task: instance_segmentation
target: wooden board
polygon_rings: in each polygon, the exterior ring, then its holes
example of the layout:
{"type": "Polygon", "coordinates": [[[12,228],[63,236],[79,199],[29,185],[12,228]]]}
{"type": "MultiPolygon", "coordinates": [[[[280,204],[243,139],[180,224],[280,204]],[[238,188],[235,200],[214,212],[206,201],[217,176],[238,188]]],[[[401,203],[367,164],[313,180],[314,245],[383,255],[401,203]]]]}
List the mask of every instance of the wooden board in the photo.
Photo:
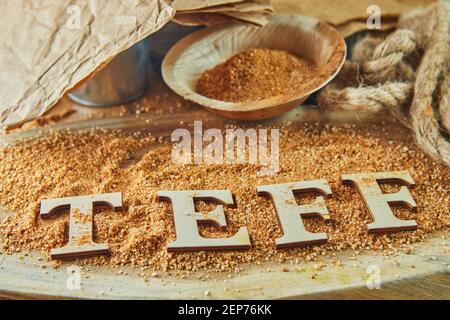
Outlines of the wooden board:
{"type": "MultiPolygon", "coordinates": [[[[170,273],[161,273],[145,282],[139,269],[99,267],[80,267],[81,276],[80,290],[67,285],[73,278],[73,267],[70,262],[65,262],[59,269],[53,269],[36,254],[24,255],[19,253],[14,255],[0,254],[0,297],[11,298],[56,298],[80,299],[88,298],[111,299],[280,299],[295,298],[299,299],[320,298],[412,298],[419,299],[423,298],[446,299],[450,298],[450,284],[448,268],[448,231],[434,234],[425,241],[415,245],[414,253],[408,254],[399,250],[397,254],[388,257],[379,252],[365,251],[353,258],[354,252],[348,251],[337,254],[337,257],[323,256],[314,262],[302,262],[298,265],[275,263],[245,266],[241,273],[229,275],[200,271],[184,279],[170,273]],[[381,289],[367,289],[367,282],[371,270],[380,270],[381,289]],[[337,258],[342,262],[342,266],[334,266],[331,261],[337,258]],[[319,273],[316,269],[319,263],[327,264],[319,273]],[[205,295],[206,290],[212,294],[205,295]]],[[[89,129],[93,126],[105,128],[121,128],[125,131],[145,130],[157,135],[166,136],[179,125],[179,121],[189,119],[204,119],[205,124],[217,127],[224,126],[228,122],[210,115],[206,111],[196,110],[185,114],[179,113],[167,116],[146,115],[94,120],[57,125],[52,128],[42,128],[12,133],[1,138],[0,145],[14,143],[23,139],[32,139],[53,129],[61,129],[69,127],[79,130],[89,129]]],[[[279,121],[305,121],[312,122],[322,120],[334,123],[344,123],[351,122],[366,126],[379,121],[392,121],[384,116],[355,115],[330,113],[322,114],[314,108],[303,107],[296,109],[280,118],[265,122],[272,123],[279,121]]],[[[406,132],[400,125],[392,123],[392,139],[407,139],[406,132]]],[[[0,217],[8,213],[0,211],[0,217]]]]}
{"type": "MultiPolygon", "coordinates": [[[[449,241],[436,237],[420,245],[412,256],[401,252],[394,258],[401,263],[394,267],[392,263],[393,259],[370,253],[358,256],[357,260],[351,260],[351,251],[339,255],[343,262],[342,266],[336,267],[331,265],[321,270],[315,280],[310,277],[315,271],[316,262],[302,263],[303,271],[294,271],[297,266],[269,263],[263,266],[250,266],[238,275],[229,278],[225,275],[218,275],[217,283],[210,274],[210,280],[184,279],[166,274],[162,274],[145,282],[139,275],[139,269],[121,268],[128,275],[118,274],[118,269],[90,267],[88,272],[85,267],[81,268],[82,276],[80,290],[69,290],[66,283],[69,279],[68,264],[55,270],[48,266],[44,269],[40,266],[48,264],[37,261],[37,254],[19,259],[18,255],[0,255],[0,297],[11,298],[36,298],[43,299],[55,297],[61,298],[126,299],[271,299],[294,298],[298,299],[317,298],[351,298],[364,299],[368,298],[409,299],[448,299],[450,294],[450,280],[448,272],[448,256],[444,248],[449,241]],[[367,289],[368,274],[366,269],[376,264],[381,270],[381,289],[367,289]],[[283,266],[290,268],[291,272],[282,272],[283,266]],[[205,291],[211,291],[211,296],[204,296],[205,291]]],[[[323,257],[322,262],[326,263],[329,259],[323,257]]]]}

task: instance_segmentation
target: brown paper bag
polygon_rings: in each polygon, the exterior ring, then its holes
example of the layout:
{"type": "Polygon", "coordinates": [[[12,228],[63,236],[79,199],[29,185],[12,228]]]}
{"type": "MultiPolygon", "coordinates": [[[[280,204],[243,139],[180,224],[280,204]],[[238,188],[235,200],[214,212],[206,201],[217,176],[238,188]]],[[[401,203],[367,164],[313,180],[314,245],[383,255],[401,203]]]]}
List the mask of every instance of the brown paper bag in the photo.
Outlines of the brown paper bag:
{"type": "MultiPolygon", "coordinates": [[[[368,30],[367,26],[366,21],[360,21],[356,20],[354,21],[350,21],[337,25],[336,28],[343,37],[346,38],[356,33],[361,31],[368,30]]],[[[396,20],[394,19],[395,20],[389,19],[391,20],[384,20],[380,27],[379,31],[386,31],[391,30],[396,28],[397,24],[396,20]]]]}
{"type": "Polygon", "coordinates": [[[243,1],[244,0],[175,0],[171,2],[171,6],[176,10],[178,11],[196,10],[205,8],[210,7],[222,5],[226,5],[243,1]]]}
{"type": "Polygon", "coordinates": [[[180,24],[192,26],[203,25],[210,25],[227,23],[233,20],[259,25],[263,25],[267,22],[266,15],[274,10],[270,0],[215,0],[211,1],[201,0],[190,0],[184,1],[175,0],[171,4],[177,11],[175,21],[180,24]]]}
{"type": "Polygon", "coordinates": [[[6,125],[18,123],[34,118],[42,114],[52,106],[69,90],[86,78],[102,64],[159,29],[171,19],[176,12],[162,0],[141,0],[113,1],[95,0],[88,1],[80,0],[38,0],[1,0],[0,10],[3,14],[0,24],[0,65],[2,69],[0,76],[0,128],[6,125]]]}
{"type": "Polygon", "coordinates": [[[354,20],[366,20],[368,17],[367,8],[372,5],[377,5],[381,11],[381,17],[395,18],[404,13],[420,6],[424,6],[437,0],[379,0],[375,1],[371,0],[286,0],[271,0],[276,12],[285,13],[300,14],[314,17],[332,24],[337,25],[354,20]]]}

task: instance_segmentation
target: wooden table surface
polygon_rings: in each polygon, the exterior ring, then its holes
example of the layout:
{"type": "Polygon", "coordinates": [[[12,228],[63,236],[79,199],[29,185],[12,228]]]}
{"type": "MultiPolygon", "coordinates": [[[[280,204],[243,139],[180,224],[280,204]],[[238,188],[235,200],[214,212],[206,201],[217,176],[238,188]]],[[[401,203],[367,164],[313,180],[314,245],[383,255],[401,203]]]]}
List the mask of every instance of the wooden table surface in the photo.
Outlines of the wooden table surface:
{"type": "MultiPolygon", "coordinates": [[[[149,89],[146,95],[135,102],[125,105],[106,108],[88,108],[72,102],[69,98],[65,97],[53,108],[43,116],[38,119],[23,125],[20,131],[51,124],[64,124],[73,123],[81,120],[96,119],[146,113],[150,116],[157,116],[175,114],[179,112],[186,114],[192,113],[198,115],[202,108],[184,100],[172,92],[163,82],[159,74],[151,72],[149,89]]],[[[427,275],[423,277],[403,279],[396,281],[390,281],[383,285],[383,290],[367,290],[367,288],[359,287],[303,295],[293,297],[304,299],[450,299],[450,277],[447,271],[427,275]]],[[[0,296],[6,298],[45,298],[45,295],[37,296],[15,293],[1,292],[0,296]]],[[[208,114],[209,118],[217,118],[208,114]]],[[[187,122],[194,119],[186,119],[187,122]]]]}
{"type": "Polygon", "coordinates": [[[165,85],[160,74],[159,74],[150,69],[149,74],[149,87],[146,94],[142,97],[135,101],[126,105],[122,105],[100,108],[87,107],[73,102],[67,95],[62,98],[60,102],[42,116],[37,119],[22,125],[22,129],[29,129],[59,123],[68,123],[85,120],[132,115],[137,115],[145,113],[156,116],[175,114],[179,112],[186,112],[190,110],[198,110],[202,108],[178,96],[165,85]]]}

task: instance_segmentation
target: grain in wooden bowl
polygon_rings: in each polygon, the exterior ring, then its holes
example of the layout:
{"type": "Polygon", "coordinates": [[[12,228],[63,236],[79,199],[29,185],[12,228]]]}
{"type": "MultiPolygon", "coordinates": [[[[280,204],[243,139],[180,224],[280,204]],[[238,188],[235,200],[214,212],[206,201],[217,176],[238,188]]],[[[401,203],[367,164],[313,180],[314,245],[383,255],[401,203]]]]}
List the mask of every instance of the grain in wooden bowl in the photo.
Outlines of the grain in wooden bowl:
{"type": "MultiPolygon", "coordinates": [[[[307,99],[310,94],[320,89],[335,77],[341,68],[346,56],[346,48],[345,41],[335,29],[324,23],[309,17],[285,15],[274,15],[266,26],[258,27],[243,25],[216,26],[193,33],[180,41],[170,50],[163,62],[162,69],[163,78],[169,87],[182,97],[205,107],[217,114],[224,117],[239,120],[254,120],[270,118],[290,110],[307,99]],[[304,61],[311,61],[317,69],[306,84],[298,85],[293,84],[302,80],[292,80],[293,90],[279,91],[273,89],[266,92],[275,94],[258,96],[257,92],[263,91],[250,88],[242,89],[256,93],[253,99],[250,95],[242,99],[230,99],[223,101],[217,98],[211,98],[199,92],[199,81],[205,73],[234,58],[238,55],[244,55],[249,52],[255,52],[260,53],[263,48],[272,53],[282,51],[285,55],[293,56],[304,61]]],[[[298,73],[304,72],[303,68],[297,68],[298,73]]],[[[280,64],[287,62],[283,60],[280,64]]]]}
{"type": "Polygon", "coordinates": [[[307,59],[300,58],[286,51],[280,50],[260,49],[251,49],[237,54],[225,62],[211,69],[204,72],[197,83],[197,91],[201,94],[209,98],[223,101],[234,102],[247,102],[258,101],[280,95],[292,93],[314,87],[320,79],[313,76],[318,73],[318,69],[315,63],[307,59]]]}

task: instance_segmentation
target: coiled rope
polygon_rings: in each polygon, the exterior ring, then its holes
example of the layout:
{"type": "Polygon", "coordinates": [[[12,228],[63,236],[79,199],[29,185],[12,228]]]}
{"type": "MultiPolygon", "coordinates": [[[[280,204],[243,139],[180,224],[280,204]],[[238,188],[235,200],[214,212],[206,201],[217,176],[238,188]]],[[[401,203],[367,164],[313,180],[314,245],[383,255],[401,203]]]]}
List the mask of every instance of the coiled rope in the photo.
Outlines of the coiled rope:
{"type": "Polygon", "coordinates": [[[430,156],[450,166],[450,96],[450,74],[450,4],[442,2],[438,2],[426,8],[406,14],[400,18],[397,30],[384,39],[367,36],[359,41],[354,48],[351,61],[347,61],[338,77],[318,95],[318,105],[324,109],[378,112],[389,111],[413,131],[418,145],[430,156]]]}

